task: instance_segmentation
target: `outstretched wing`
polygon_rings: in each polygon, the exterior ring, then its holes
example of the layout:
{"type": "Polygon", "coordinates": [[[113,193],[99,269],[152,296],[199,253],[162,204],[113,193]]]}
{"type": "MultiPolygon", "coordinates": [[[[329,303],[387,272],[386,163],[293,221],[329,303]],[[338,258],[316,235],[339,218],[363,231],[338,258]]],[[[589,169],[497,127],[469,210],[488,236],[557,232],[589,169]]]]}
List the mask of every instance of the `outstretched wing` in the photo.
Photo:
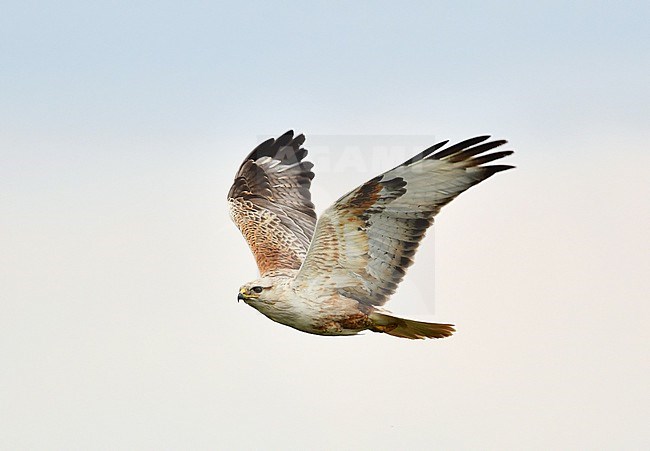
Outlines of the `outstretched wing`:
{"type": "Polygon", "coordinates": [[[488,142],[489,136],[480,136],[440,150],[448,141],[436,144],[403,164],[371,180],[341,198],[323,214],[319,220],[314,240],[295,282],[327,286],[366,305],[383,305],[394,292],[411,264],[416,250],[438,211],[462,192],[498,172],[512,168],[506,165],[483,165],[511,154],[512,150],[484,154],[488,151],[504,144],[503,140],[488,142]]]}
{"type": "Polygon", "coordinates": [[[293,137],[293,131],[289,131],[278,138],[265,141],[255,148],[244,161],[237,174],[228,195],[231,217],[244,236],[255,257],[259,270],[262,275],[287,269],[299,269],[305,257],[314,232],[316,216],[309,189],[313,178],[312,163],[304,161],[307,151],[301,147],[305,140],[303,134],[293,137]]]}

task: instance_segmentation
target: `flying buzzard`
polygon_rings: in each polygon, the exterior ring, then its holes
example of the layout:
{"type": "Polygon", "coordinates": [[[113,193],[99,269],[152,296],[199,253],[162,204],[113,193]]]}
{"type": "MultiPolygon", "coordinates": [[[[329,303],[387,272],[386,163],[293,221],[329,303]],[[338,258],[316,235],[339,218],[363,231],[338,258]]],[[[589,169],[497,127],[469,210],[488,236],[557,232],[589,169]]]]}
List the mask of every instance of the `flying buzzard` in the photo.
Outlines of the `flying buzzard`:
{"type": "Polygon", "coordinates": [[[489,136],[476,137],[445,148],[447,141],[436,144],[397,167],[374,178],[342,197],[325,211],[318,221],[310,193],[313,164],[305,160],[308,151],[302,147],[306,137],[289,131],[277,138],[264,141],[248,155],[239,169],[228,196],[231,217],[242,233],[255,256],[261,277],[241,287],[238,298],[273,320],[305,332],[322,335],[352,335],[367,329],[409,339],[449,337],[455,330],[452,325],[421,322],[395,317],[379,309],[394,292],[411,264],[418,245],[441,208],[465,190],[497,173],[514,166],[485,164],[509,155],[512,151],[487,152],[504,144],[504,140],[488,141],[489,136]]]}

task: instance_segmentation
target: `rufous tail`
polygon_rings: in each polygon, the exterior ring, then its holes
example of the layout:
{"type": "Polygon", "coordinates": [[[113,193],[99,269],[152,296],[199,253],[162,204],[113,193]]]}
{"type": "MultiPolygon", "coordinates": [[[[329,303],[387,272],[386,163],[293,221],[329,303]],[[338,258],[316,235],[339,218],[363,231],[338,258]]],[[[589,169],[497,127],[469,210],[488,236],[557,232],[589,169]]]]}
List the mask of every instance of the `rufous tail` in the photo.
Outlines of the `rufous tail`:
{"type": "Polygon", "coordinates": [[[381,313],[375,311],[368,316],[372,320],[373,324],[370,328],[371,331],[386,333],[393,336],[411,339],[440,338],[444,338],[452,335],[455,330],[453,325],[447,324],[428,323],[400,318],[381,313]]]}

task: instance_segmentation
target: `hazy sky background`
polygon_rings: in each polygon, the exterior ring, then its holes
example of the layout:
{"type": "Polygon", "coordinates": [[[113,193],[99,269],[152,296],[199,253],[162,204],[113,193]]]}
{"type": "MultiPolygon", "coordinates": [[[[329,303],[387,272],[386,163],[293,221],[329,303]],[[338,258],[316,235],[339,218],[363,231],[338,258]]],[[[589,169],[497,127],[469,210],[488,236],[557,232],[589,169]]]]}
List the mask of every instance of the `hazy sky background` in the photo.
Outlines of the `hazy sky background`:
{"type": "Polygon", "coordinates": [[[62,2],[5,1],[0,23],[0,449],[24,449],[649,449],[649,278],[650,4],[646,2],[355,2],[238,2],[62,2]],[[443,210],[402,287],[387,306],[397,313],[457,325],[458,332],[447,340],[414,342],[376,334],[330,338],[310,336],[272,322],[235,299],[238,287],[257,275],[253,259],[227,214],[225,196],[240,161],[259,140],[291,129],[305,133],[315,167],[314,198],[320,212],[346,191],[440,139],[458,140],[485,133],[509,140],[517,167],[470,190],[443,210]]]}

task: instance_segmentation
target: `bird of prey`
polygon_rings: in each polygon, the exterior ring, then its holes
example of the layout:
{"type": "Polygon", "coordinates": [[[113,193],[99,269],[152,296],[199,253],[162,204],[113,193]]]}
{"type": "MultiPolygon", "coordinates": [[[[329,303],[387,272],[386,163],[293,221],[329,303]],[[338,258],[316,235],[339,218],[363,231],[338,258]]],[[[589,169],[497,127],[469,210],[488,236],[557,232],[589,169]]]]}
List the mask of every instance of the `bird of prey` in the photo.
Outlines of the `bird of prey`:
{"type": "Polygon", "coordinates": [[[321,335],[353,335],[365,330],[411,339],[448,337],[455,331],[453,325],[422,322],[396,317],[381,308],[395,291],[413,260],[416,250],[439,210],[461,193],[498,172],[513,168],[508,165],[485,164],[509,155],[512,151],[487,152],[504,144],[504,140],[489,141],[489,136],[480,136],[446,147],[447,141],[436,144],[398,166],[372,179],[343,196],[325,211],[318,220],[310,193],[313,164],[305,160],[308,151],[302,147],[305,137],[290,130],[276,139],[268,139],[257,146],[245,159],[228,194],[231,217],[244,236],[256,260],[261,277],[241,287],[237,297],[272,320],[304,332],[321,335]]]}

